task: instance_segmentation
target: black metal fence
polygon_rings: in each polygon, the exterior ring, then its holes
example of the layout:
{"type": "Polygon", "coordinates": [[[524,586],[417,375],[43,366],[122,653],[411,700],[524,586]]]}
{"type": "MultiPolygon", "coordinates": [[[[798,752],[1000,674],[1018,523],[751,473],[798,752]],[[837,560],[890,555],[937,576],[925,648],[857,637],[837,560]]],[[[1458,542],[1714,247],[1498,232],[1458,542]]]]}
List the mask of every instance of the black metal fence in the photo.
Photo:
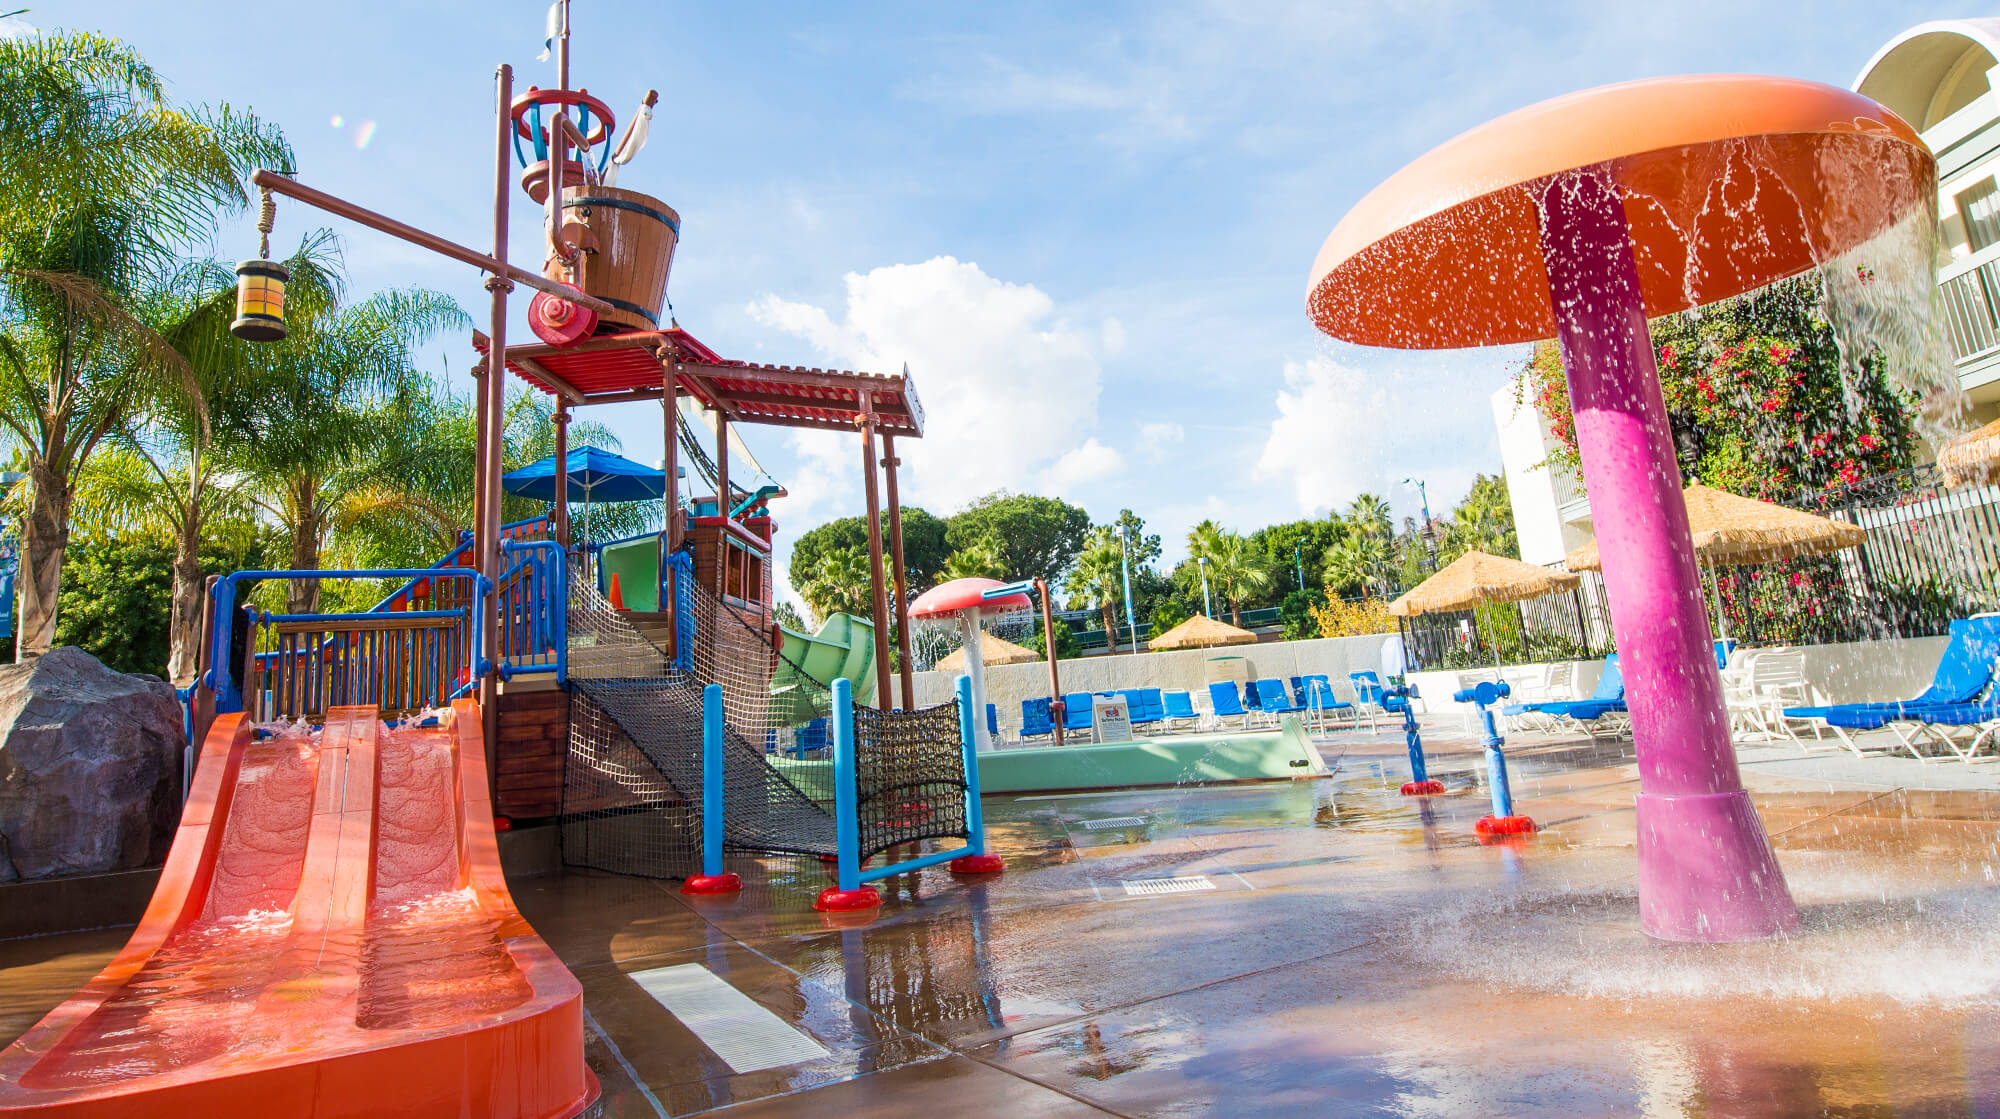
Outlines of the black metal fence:
{"type": "Polygon", "coordinates": [[[1581,584],[1574,590],[1523,602],[1483,607],[1477,610],[1419,616],[1400,620],[1407,655],[1412,668],[1460,668],[1598,657],[1612,650],[1610,616],[1602,580],[1596,572],[1584,572],[1581,584]]]}

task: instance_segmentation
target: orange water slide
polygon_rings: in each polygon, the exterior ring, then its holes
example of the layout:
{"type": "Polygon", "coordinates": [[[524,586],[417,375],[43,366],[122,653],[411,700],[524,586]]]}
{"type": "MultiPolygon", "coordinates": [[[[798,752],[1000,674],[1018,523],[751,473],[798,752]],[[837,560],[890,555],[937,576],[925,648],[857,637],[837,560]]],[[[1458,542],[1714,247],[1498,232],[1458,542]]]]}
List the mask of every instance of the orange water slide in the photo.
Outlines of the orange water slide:
{"type": "Polygon", "coordinates": [[[440,727],[384,727],[372,708],[335,708],[321,730],[258,737],[240,714],[220,717],[206,739],[189,801],[153,901],[127,946],[98,976],[0,1055],[0,1116],[22,1113],[65,1117],[292,1116],[326,1119],[408,1115],[560,1119],[583,1112],[599,1091],[584,1062],[581,987],[518,913],[505,887],[496,849],[477,704],[464,699],[440,727]]]}

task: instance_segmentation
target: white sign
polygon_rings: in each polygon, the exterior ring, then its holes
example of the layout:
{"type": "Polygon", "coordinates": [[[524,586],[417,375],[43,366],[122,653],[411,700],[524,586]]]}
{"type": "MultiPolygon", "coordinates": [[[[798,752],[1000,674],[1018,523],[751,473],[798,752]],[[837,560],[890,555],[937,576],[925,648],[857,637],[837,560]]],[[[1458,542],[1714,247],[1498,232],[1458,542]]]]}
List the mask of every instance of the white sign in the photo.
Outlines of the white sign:
{"type": "Polygon", "coordinates": [[[1092,695],[1092,705],[1094,740],[1099,743],[1131,741],[1133,737],[1127,700],[1123,695],[1110,696],[1092,695]]]}

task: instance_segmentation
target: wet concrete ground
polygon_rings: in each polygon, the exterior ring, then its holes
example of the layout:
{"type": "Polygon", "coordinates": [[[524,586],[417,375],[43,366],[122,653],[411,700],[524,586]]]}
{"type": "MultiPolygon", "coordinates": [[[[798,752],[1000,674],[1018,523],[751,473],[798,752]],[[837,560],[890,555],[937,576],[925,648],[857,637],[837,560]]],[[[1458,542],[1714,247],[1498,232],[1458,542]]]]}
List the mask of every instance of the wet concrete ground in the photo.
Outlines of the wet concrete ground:
{"type": "MultiPolygon", "coordinates": [[[[1476,843],[1471,823],[1489,809],[1476,752],[1445,716],[1426,738],[1447,794],[1419,802],[1395,795],[1406,775],[1400,736],[1341,733],[1323,742],[1334,776],[1282,785],[987,799],[989,832],[1010,870],[992,881],[955,881],[942,867],[882,883],[888,902],[873,920],[834,920],[809,908],[826,872],[806,860],[735,860],[749,887],[735,900],[690,903],[672,884],[578,872],[516,881],[519,906],[584,984],[589,1051],[611,1116],[685,1115],[723,1107],[744,1116],[1337,1115],[2000,1115],[2000,763],[1949,764],[1961,789],[1886,783],[1905,768],[1804,756],[1789,744],[1744,748],[1745,772],[1808,924],[1787,943],[1709,947],[1654,944],[1636,930],[1630,744],[1518,739],[1510,750],[1518,805],[1546,830],[1500,847],[1476,843]],[[827,1058],[737,1075],[630,977],[633,972],[698,962],[827,1048],[827,1058]],[[1126,883],[1200,878],[1190,893],[1130,894],[1126,883]]],[[[11,1039],[111,956],[122,931],[0,942],[0,1040],[11,1039]]]]}

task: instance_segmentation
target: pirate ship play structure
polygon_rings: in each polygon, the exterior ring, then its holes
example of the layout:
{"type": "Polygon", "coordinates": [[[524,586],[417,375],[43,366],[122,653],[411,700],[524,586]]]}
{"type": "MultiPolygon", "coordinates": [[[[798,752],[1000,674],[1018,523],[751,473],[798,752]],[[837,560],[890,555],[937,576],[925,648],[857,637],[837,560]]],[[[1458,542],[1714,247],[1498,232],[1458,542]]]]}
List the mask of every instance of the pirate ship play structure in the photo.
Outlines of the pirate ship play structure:
{"type": "MultiPolygon", "coordinates": [[[[895,440],[922,437],[924,413],[910,377],[728,361],[661,314],[681,218],[663,201],[614,183],[644,142],[653,94],[621,137],[606,103],[569,83],[567,0],[557,5],[556,86],[513,95],[511,68],[498,70],[492,253],[474,250],[262,170],[264,257],[279,195],[357,222],[487,272],[492,314],[479,349],[475,521],[463,544],[425,570],[242,571],[212,580],[201,676],[188,695],[193,770],[188,805],[157,895],[126,950],[92,983],[0,1055],[0,1113],[33,1108],[68,1115],[463,1113],[545,1118],[579,1113],[597,1091],[582,1060],[581,989],[516,913],[498,870],[495,823],[556,822],[567,863],[684,880],[687,892],[731,892],[723,850],[825,858],[835,871],[820,908],[869,909],[881,900],[867,881],[946,861],[963,874],[1001,870],[982,845],[971,698],[916,711],[906,647],[897,697],[882,635],[907,633],[895,440]],[[852,432],[865,478],[873,618],[814,648],[787,648],[772,616],[770,487],[749,491],[730,479],[730,427],[741,423],[852,432]],[[606,549],[603,564],[627,576],[621,605],[600,591],[584,543],[572,537],[565,469],[548,516],[501,524],[501,420],[508,373],[553,396],[557,464],[568,463],[566,428],[577,407],[658,403],[663,418],[669,497],[659,532],[606,549]],[[253,582],[301,577],[401,580],[371,611],[355,614],[265,614],[238,601],[253,582]],[[519,186],[545,213],[542,271],[507,260],[516,157],[519,186]],[[534,288],[528,315],[537,343],[507,344],[510,292],[534,288]],[[682,507],[674,485],[682,452],[712,492],[682,507]],[[684,397],[712,418],[713,460],[684,428],[684,397]],[[856,664],[873,667],[874,706],[849,695],[856,664]],[[874,643],[867,656],[804,657],[858,641],[874,643]],[[866,871],[870,857],[901,848],[906,858],[866,871]]],[[[263,258],[239,268],[239,334],[282,339],[284,269],[263,258]]]]}

